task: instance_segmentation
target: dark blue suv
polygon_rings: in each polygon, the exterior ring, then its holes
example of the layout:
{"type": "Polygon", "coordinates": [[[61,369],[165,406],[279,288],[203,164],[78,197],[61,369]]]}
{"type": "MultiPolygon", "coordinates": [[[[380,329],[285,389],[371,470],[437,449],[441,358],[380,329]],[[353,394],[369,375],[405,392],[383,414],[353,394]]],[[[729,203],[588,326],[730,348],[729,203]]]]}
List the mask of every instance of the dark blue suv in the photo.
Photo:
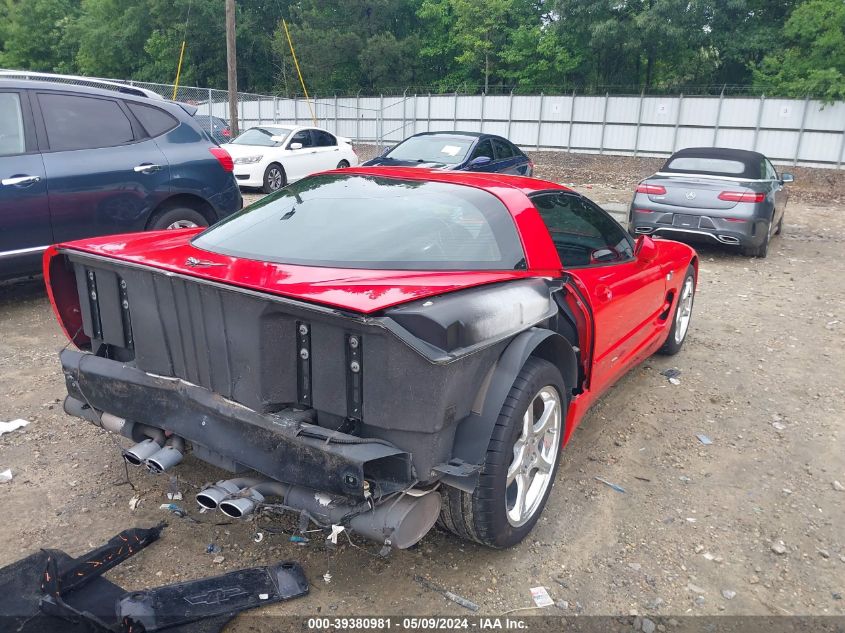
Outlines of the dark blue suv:
{"type": "Polygon", "coordinates": [[[106,234],[208,225],[236,211],[244,205],[232,171],[232,158],[192,119],[195,109],[191,106],[110,90],[38,81],[0,80],[0,279],[30,274],[39,271],[41,253],[52,243],[106,234]]]}

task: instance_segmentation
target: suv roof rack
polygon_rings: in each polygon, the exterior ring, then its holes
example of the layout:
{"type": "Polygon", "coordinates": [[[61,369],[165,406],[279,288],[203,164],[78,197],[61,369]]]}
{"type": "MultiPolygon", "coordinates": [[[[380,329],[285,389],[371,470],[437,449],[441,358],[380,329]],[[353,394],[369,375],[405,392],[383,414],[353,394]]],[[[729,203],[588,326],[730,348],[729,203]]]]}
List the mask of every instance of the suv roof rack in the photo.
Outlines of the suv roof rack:
{"type": "Polygon", "coordinates": [[[81,76],[5,69],[0,69],[0,78],[51,81],[87,86],[112,90],[126,94],[160,100],[164,100],[163,96],[154,91],[105,79],[81,76]]]}

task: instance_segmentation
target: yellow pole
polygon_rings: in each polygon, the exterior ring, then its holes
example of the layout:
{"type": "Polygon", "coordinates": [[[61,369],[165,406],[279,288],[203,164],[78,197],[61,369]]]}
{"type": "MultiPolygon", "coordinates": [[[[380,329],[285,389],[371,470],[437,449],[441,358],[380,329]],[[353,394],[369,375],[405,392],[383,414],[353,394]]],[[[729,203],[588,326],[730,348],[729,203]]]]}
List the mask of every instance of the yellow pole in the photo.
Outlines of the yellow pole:
{"type": "Polygon", "coordinates": [[[288,27],[285,20],[283,20],[283,25],[289,44],[295,66],[302,86],[306,101],[308,105],[314,125],[317,126],[317,121],[313,110],[310,101],[307,91],[295,53],[293,44],[289,32],[288,27]]]}
{"type": "Polygon", "coordinates": [[[176,76],[174,87],[173,89],[172,100],[176,100],[177,91],[179,83],[183,59],[186,45],[186,41],[183,40],[180,53],[176,76]]]}

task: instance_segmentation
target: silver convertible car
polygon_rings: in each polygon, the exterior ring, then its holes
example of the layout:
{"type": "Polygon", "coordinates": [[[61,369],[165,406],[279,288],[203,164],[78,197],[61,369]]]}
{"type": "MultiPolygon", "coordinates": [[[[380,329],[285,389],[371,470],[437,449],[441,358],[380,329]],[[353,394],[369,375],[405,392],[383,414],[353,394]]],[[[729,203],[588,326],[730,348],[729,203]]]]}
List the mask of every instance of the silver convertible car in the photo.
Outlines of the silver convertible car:
{"type": "Polygon", "coordinates": [[[710,241],[738,247],[748,256],[766,257],[770,239],[781,232],[788,193],[784,185],[795,180],[790,173],[778,174],[771,162],[761,153],[725,148],[687,148],[674,153],[658,172],[639,184],[630,207],[630,233],[663,236],[685,241],[710,241]]]}

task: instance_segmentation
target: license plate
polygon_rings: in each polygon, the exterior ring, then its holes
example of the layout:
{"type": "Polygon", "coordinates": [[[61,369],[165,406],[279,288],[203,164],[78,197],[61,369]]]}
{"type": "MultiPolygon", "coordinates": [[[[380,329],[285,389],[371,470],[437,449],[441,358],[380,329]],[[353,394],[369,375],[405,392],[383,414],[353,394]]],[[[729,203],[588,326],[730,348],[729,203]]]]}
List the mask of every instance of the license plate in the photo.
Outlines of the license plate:
{"type": "Polygon", "coordinates": [[[673,225],[676,226],[688,228],[698,228],[700,216],[679,214],[675,214],[673,221],[673,225]]]}

